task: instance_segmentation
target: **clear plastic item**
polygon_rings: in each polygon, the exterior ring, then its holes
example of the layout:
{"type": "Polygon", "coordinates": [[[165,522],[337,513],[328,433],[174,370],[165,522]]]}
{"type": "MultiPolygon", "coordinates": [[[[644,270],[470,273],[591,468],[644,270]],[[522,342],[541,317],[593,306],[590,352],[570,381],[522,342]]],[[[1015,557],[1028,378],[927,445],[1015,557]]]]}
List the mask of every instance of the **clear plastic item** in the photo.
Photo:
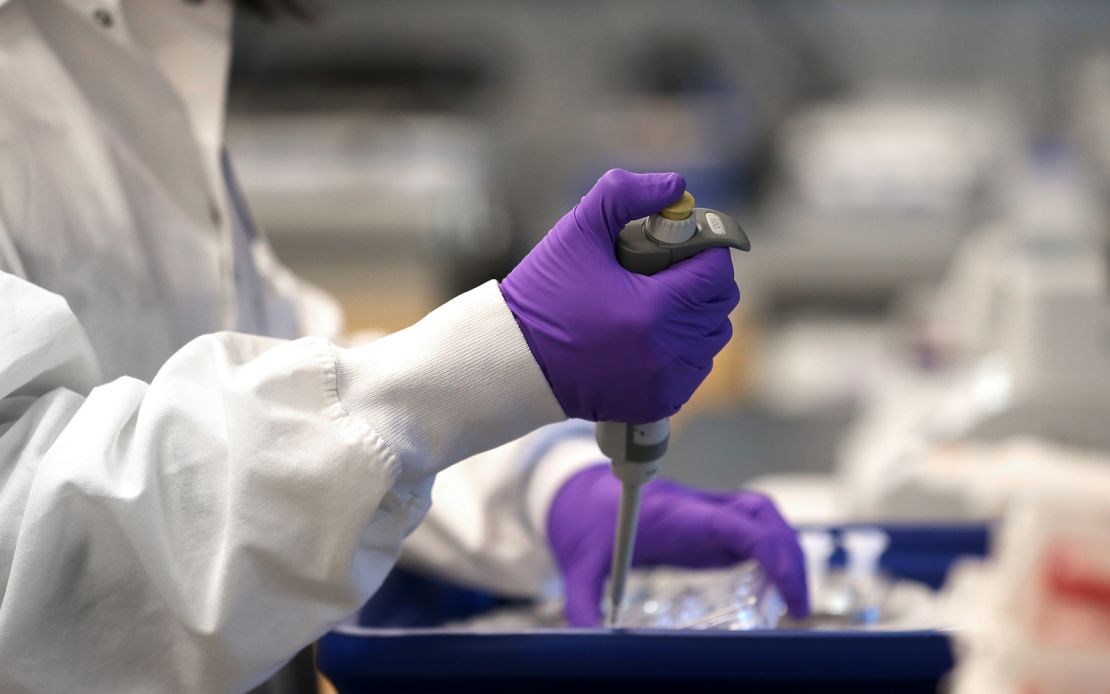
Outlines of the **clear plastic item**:
{"type": "MultiPolygon", "coordinates": [[[[879,624],[891,616],[884,614],[884,606],[894,584],[883,576],[880,569],[880,560],[889,545],[889,536],[884,530],[872,527],[852,527],[839,532],[839,537],[824,529],[805,529],[798,534],[805,559],[812,615],[810,626],[867,626],[879,624]],[[842,569],[830,567],[830,560],[839,541],[846,554],[846,566],[842,569]]],[[[920,602],[915,598],[909,602],[920,602]]]]}
{"type": "Polygon", "coordinates": [[[826,589],[829,571],[829,562],[835,549],[835,542],[831,533],[825,530],[815,529],[808,529],[799,532],[799,542],[804,555],[809,596],[811,608],[816,612],[825,610],[824,601],[827,593],[826,589]]]}
{"type": "Polygon", "coordinates": [[[775,628],[786,610],[781,596],[753,560],[729,569],[692,571],[670,568],[662,568],[634,573],[631,579],[629,592],[618,626],[622,628],[719,630],[740,631],[775,628]]]}
{"type": "MultiPolygon", "coordinates": [[[[785,602],[755,561],[749,561],[728,569],[692,570],[664,567],[634,570],[630,575],[618,625],[619,629],[643,629],[745,631],[776,628],[785,613],[785,602]]],[[[505,608],[445,625],[449,629],[473,632],[509,631],[565,627],[561,601],[548,601],[534,605],[505,608]]]]}
{"type": "Polygon", "coordinates": [[[858,528],[844,530],[840,541],[847,555],[847,566],[846,571],[850,601],[850,610],[855,621],[859,623],[875,623],[879,622],[884,582],[880,578],[879,562],[889,543],[889,537],[886,532],[876,528],[858,528]]]}

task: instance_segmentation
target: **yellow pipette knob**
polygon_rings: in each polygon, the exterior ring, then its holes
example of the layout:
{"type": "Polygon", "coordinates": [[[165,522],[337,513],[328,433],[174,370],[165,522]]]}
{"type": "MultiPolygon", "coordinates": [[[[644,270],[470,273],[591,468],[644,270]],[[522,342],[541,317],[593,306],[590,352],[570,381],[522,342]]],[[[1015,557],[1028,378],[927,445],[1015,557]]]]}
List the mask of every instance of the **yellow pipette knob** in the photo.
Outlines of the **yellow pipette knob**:
{"type": "Polygon", "coordinates": [[[659,215],[669,220],[676,221],[684,220],[690,217],[696,205],[696,201],[693,195],[687,191],[684,192],[679,200],[660,211],[659,215]]]}

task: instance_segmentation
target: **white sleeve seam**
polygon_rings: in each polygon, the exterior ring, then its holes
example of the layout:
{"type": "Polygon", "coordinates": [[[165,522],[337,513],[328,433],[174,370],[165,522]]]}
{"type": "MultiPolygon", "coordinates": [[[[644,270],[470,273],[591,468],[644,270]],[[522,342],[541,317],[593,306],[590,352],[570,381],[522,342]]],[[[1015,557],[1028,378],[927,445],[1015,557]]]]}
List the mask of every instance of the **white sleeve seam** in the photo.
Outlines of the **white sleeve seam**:
{"type": "Polygon", "coordinates": [[[352,415],[343,403],[338,393],[336,345],[325,339],[325,349],[321,355],[321,363],[325,396],[328,402],[326,414],[343,427],[351,430],[370,451],[372,455],[381,457],[388,466],[392,475],[399,477],[401,473],[401,467],[399,459],[379,433],[362,418],[352,415]]]}

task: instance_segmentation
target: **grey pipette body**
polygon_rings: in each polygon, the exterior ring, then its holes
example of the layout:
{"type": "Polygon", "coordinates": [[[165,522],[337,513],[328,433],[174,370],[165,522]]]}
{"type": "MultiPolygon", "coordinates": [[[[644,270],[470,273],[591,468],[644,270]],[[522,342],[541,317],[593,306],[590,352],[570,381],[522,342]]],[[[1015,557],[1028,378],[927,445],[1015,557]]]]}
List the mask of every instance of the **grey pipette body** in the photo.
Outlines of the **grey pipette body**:
{"type": "MultiPolygon", "coordinates": [[[[628,424],[616,422],[599,422],[595,433],[602,452],[611,459],[613,472],[623,483],[610,577],[610,596],[607,620],[609,627],[617,625],[633,554],[643,485],[659,472],[661,460],[667,449],[670,431],[669,419],[644,424],[628,424]]],[[[751,244],[740,226],[728,215],[714,210],[694,207],[694,199],[688,192],[679,201],[656,215],[630,222],[618,236],[616,252],[621,265],[634,273],[650,275],[708,248],[727,247],[748,251],[751,244]]]]}

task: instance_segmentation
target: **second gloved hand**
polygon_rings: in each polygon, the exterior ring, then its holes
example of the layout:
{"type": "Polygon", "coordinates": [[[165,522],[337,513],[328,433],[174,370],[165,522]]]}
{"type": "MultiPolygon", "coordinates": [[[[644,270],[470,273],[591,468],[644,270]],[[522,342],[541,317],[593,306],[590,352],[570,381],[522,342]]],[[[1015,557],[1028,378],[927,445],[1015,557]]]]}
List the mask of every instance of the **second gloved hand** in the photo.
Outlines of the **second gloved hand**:
{"type": "Polygon", "coordinates": [[[657,212],[679,199],[686,185],[679,174],[636,174],[616,169],[607,172],[573,210],[566,215],[500,284],[502,292],[566,416],[594,421],[651,422],[672,415],[683,405],[710,371],[713,358],[731,338],[732,328],[728,316],[740,300],[728,249],[712,248],[649,277],[622,269],[615,256],[615,238],[629,221],[657,212]]]}
{"type": "MultiPolygon", "coordinates": [[[[750,559],[757,560],[768,577],[779,590],[794,618],[807,617],[809,610],[803,555],[795,534],[768,498],[754,492],[713,492],[694,489],[669,480],[657,480],[645,484],[637,538],[633,558],[633,566],[667,565],[688,568],[726,567],[750,559]]],[[[564,583],[567,621],[573,626],[596,626],[601,621],[601,603],[612,560],[615,523],[622,485],[604,464],[580,470],[563,485],[553,501],[547,519],[548,540],[564,583]]]]}

